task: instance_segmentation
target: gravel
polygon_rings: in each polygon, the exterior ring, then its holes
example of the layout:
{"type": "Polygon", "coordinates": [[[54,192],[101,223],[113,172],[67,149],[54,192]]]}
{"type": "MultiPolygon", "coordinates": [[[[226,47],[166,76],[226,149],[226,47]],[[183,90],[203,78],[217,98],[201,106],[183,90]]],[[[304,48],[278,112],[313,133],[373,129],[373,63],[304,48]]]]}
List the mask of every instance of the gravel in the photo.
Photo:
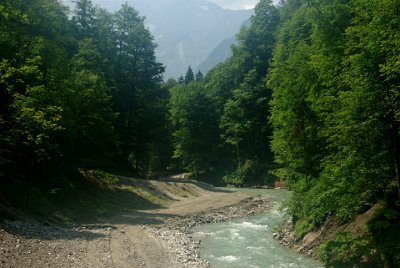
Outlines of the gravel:
{"type": "MultiPolygon", "coordinates": [[[[0,267],[124,267],[113,257],[122,255],[114,254],[111,244],[121,244],[128,243],[130,255],[128,259],[123,253],[121,259],[126,257],[125,267],[149,267],[136,253],[134,240],[128,240],[125,236],[125,228],[130,225],[104,224],[89,224],[66,228],[37,222],[9,221],[3,220],[0,224],[0,267]],[[125,241],[113,240],[113,234],[118,233],[125,241]]],[[[210,267],[209,263],[201,258],[200,247],[200,242],[192,238],[191,234],[193,226],[222,222],[230,219],[242,217],[263,212],[270,208],[269,198],[262,196],[257,197],[249,197],[242,200],[235,205],[188,214],[183,216],[165,217],[162,222],[156,225],[147,224],[142,226],[143,233],[151,237],[160,247],[165,249],[167,255],[174,259],[175,267],[210,267]]]]}
{"type": "Polygon", "coordinates": [[[159,237],[166,248],[170,249],[169,253],[173,254],[177,262],[182,264],[182,267],[210,267],[210,263],[208,261],[201,259],[200,248],[201,241],[194,240],[191,235],[193,226],[223,222],[231,219],[238,218],[265,212],[270,206],[269,199],[264,196],[259,196],[257,197],[249,197],[241,201],[235,205],[191,214],[185,216],[166,219],[164,223],[154,227],[144,226],[142,227],[149,231],[156,237],[159,237]]]}

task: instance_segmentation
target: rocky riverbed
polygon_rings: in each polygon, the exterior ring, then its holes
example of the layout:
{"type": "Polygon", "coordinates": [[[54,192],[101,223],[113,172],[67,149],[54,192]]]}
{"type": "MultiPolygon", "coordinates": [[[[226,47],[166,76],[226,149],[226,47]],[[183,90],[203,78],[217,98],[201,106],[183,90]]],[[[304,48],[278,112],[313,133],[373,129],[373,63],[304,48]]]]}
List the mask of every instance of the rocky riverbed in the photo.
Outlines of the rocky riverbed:
{"type": "Polygon", "coordinates": [[[157,226],[147,227],[149,226],[143,226],[155,236],[160,238],[166,247],[170,249],[170,253],[174,256],[177,262],[182,264],[183,267],[210,267],[209,263],[201,258],[199,248],[201,241],[195,241],[191,235],[192,227],[199,225],[216,223],[226,221],[232,219],[256,214],[264,212],[271,207],[267,197],[263,196],[259,196],[257,197],[249,197],[241,201],[234,205],[195,213],[186,215],[181,217],[177,217],[166,219],[164,223],[157,226]]]}
{"type": "Polygon", "coordinates": [[[199,247],[201,241],[196,241],[191,235],[191,228],[197,225],[215,223],[264,212],[270,207],[267,197],[236,197],[227,193],[222,194],[214,193],[194,199],[207,207],[196,208],[193,204],[187,203],[169,210],[168,216],[159,215],[159,210],[152,219],[147,214],[145,220],[139,216],[133,217],[129,215],[133,220],[127,223],[121,217],[117,220],[92,224],[85,224],[67,227],[54,226],[37,222],[11,221],[1,221],[0,226],[0,267],[210,267],[209,263],[201,258],[199,247]],[[186,213],[191,205],[194,213],[186,213]],[[220,206],[224,202],[229,205],[220,206]],[[170,214],[173,210],[177,214],[170,214]]]}

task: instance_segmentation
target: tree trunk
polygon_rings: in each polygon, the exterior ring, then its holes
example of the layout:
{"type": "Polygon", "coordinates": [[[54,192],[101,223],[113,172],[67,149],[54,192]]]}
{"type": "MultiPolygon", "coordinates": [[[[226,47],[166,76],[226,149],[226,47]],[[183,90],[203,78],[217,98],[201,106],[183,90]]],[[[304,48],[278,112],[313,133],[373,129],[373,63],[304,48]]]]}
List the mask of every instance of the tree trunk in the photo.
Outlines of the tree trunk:
{"type": "Polygon", "coordinates": [[[400,200],[400,159],[399,155],[397,155],[397,159],[395,161],[395,165],[396,179],[397,183],[398,197],[400,200]]]}
{"type": "Polygon", "coordinates": [[[396,175],[396,180],[398,196],[398,199],[400,199],[400,127],[396,119],[396,106],[397,108],[396,101],[396,97],[391,94],[389,90],[388,91],[389,86],[388,85],[386,94],[389,102],[388,101],[389,114],[390,134],[392,139],[392,143],[391,145],[393,148],[392,153],[393,153],[395,173],[396,175]]]}
{"type": "Polygon", "coordinates": [[[304,173],[306,186],[306,190],[308,191],[310,187],[309,186],[308,166],[308,162],[307,145],[307,134],[306,129],[305,116],[303,115],[302,121],[303,139],[303,155],[304,169],[304,173]]]}
{"type": "Polygon", "coordinates": [[[400,148],[400,144],[399,127],[395,120],[394,115],[392,118],[392,127],[391,132],[392,130],[393,145],[394,163],[395,167],[396,181],[397,185],[398,197],[400,200],[400,148]]]}
{"type": "Polygon", "coordinates": [[[241,162],[239,148],[238,143],[236,143],[237,158],[238,162],[238,167],[241,167],[241,162]]]}

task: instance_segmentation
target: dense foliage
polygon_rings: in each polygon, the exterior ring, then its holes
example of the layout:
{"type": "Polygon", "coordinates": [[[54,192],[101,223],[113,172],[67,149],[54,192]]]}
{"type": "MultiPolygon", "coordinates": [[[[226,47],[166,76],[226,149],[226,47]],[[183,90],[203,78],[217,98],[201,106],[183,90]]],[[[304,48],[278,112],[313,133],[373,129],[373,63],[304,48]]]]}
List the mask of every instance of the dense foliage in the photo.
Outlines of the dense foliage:
{"type": "MultiPolygon", "coordinates": [[[[360,0],[312,1],[288,0],[281,9],[282,19],[273,58],[272,68],[268,75],[268,85],[273,91],[271,122],[273,130],[271,146],[280,167],[275,174],[288,180],[294,192],[290,205],[290,211],[296,223],[296,233],[300,239],[307,231],[322,225],[328,217],[344,222],[351,220],[354,216],[365,211],[378,201],[384,199],[390,214],[371,221],[369,227],[373,237],[369,239],[369,254],[359,254],[357,262],[378,260],[383,255],[388,266],[395,266],[399,264],[400,249],[398,245],[398,236],[386,236],[383,240],[382,233],[399,228],[399,196],[400,192],[399,175],[400,106],[399,69],[399,47],[400,21],[398,15],[400,5],[398,1],[370,1],[360,0]]],[[[349,251],[332,253],[333,258],[347,256],[341,260],[348,264],[356,259],[349,251]]],[[[348,241],[339,245],[345,248],[348,241]]],[[[346,241],[342,236],[339,241],[346,241]]]]}
{"type": "Polygon", "coordinates": [[[205,75],[189,68],[181,79],[162,82],[163,67],[154,57],[155,45],[142,16],[126,4],[113,14],[93,5],[90,0],[78,0],[72,14],[56,0],[17,1],[3,0],[0,4],[0,177],[2,183],[12,180],[23,182],[44,181],[63,171],[78,167],[113,170],[144,175],[152,171],[187,170],[197,177],[207,174],[216,178],[214,182],[239,185],[271,183],[278,179],[285,180],[293,191],[288,212],[293,216],[297,238],[331,220],[346,223],[378,202],[384,203],[383,209],[368,222],[369,233],[361,237],[341,233],[322,246],[320,255],[324,260],[350,264],[360,262],[391,267],[400,266],[399,230],[400,216],[400,1],[393,0],[287,0],[275,7],[270,0],[260,0],[248,25],[242,29],[232,50],[232,56],[205,75]]]}
{"type": "MultiPolygon", "coordinates": [[[[202,127],[211,129],[205,139],[192,135],[190,140],[195,139],[208,154],[197,155],[200,160],[194,171],[216,168],[223,169],[224,182],[239,185],[278,179],[285,179],[294,193],[289,205],[289,213],[293,216],[297,238],[322,225],[327,219],[342,222],[350,221],[358,214],[363,213],[380,200],[386,201],[385,211],[375,217],[369,224],[370,236],[362,237],[342,236],[325,247],[326,262],[336,258],[337,263],[343,262],[348,264],[362,260],[371,264],[382,263],[382,255],[386,265],[393,266],[399,263],[400,250],[396,230],[400,221],[400,191],[399,170],[400,128],[399,47],[400,21],[398,15],[400,3],[391,0],[379,1],[317,0],[313,1],[287,0],[278,7],[273,7],[269,1],[261,1],[257,6],[249,26],[242,29],[232,50],[233,54],[228,60],[214,68],[205,78],[203,82],[195,85],[182,83],[172,90],[171,115],[176,118],[176,109],[182,109],[173,98],[183,99],[194,90],[198,96],[194,103],[202,98],[207,100],[208,113],[207,120],[197,121],[202,127]],[[340,248],[347,248],[350,243],[353,247],[353,251],[342,252],[340,248]],[[271,170],[276,177],[270,177],[271,170]]],[[[176,139],[176,156],[194,155],[181,139],[176,139]]],[[[182,126],[175,124],[175,137],[181,138],[187,135],[182,126]]],[[[195,105],[189,105],[180,111],[186,115],[193,113],[195,105]]]]}
{"type": "Polygon", "coordinates": [[[237,37],[237,44],[232,47],[233,55],[225,62],[214,68],[204,79],[200,72],[195,77],[190,66],[184,78],[179,79],[178,84],[171,89],[170,111],[174,130],[175,157],[181,157],[183,166],[187,167],[197,175],[201,172],[213,172],[213,176],[223,177],[224,183],[240,185],[272,182],[273,178],[269,171],[273,165],[272,154],[269,147],[268,138],[271,134],[271,129],[267,121],[269,115],[268,104],[271,97],[271,92],[265,88],[265,81],[275,43],[275,32],[279,23],[278,9],[269,1],[261,1],[255,9],[255,14],[251,19],[251,24],[243,28],[237,37]]]}
{"type": "Polygon", "coordinates": [[[163,67],[156,60],[154,54],[155,46],[151,35],[144,25],[144,19],[131,7],[124,5],[114,15],[94,5],[88,0],[77,1],[75,10],[70,13],[58,0],[23,1],[7,1],[0,2],[0,77],[1,159],[1,175],[26,180],[49,178],[51,173],[56,174],[73,167],[115,169],[145,174],[150,168],[159,169],[166,167],[165,158],[169,158],[170,149],[162,147],[166,125],[165,106],[168,94],[161,87],[163,67]]]}

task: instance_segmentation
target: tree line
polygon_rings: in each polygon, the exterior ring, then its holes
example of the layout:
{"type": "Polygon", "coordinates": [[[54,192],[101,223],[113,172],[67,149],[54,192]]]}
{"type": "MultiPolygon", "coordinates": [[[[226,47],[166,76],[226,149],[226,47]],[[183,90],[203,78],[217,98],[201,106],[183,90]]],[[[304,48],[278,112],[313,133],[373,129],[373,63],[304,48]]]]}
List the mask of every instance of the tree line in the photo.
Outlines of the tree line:
{"type": "Polygon", "coordinates": [[[296,238],[320,226],[328,219],[346,223],[378,202],[383,202],[384,207],[368,225],[370,232],[367,237],[337,237],[322,247],[320,256],[327,261],[385,264],[394,267],[399,264],[400,196],[400,20],[400,3],[396,0],[285,0],[275,7],[270,0],[260,0],[248,25],[242,28],[232,48],[232,56],[204,75],[189,68],[184,77],[163,82],[163,67],[154,56],[155,44],[141,17],[135,9],[125,4],[114,14],[94,5],[90,0],[79,0],[71,13],[57,0],[4,0],[0,5],[0,172],[1,180],[40,181],[56,178],[60,171],[76,168],[95,168],[117,172],[144,175],[150,172],[189,171],[197,178],[210,177],[216,183],[243,185],[272,183],[276,180],[285,180],[293,192],[288,212],[294,218],[296,238]]]}

